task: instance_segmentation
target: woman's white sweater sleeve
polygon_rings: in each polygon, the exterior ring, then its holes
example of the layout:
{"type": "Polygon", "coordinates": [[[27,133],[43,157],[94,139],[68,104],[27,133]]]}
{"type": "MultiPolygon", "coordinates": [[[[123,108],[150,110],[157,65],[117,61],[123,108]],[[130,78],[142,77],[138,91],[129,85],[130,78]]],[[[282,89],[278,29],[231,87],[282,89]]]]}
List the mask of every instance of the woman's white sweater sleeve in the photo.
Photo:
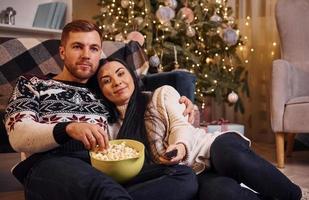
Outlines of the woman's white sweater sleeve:
{"type": "Polygon", "coordinates": [[[185,144],[186,148],[190,152],[193,147],[195,141],[193,133],[195,128],[188,122],[188,118],[182,115],[185,109],[185,105],[179,103],[180,96],[178,92],[174,88],[170,86],[163,86],[156,90],[160,99],[162,112],[166,112],[167,121],[168,121],[167,125],[168,125],[167,131],[168,137],[168,143],[171,144],[181,143],[185,144]]]}

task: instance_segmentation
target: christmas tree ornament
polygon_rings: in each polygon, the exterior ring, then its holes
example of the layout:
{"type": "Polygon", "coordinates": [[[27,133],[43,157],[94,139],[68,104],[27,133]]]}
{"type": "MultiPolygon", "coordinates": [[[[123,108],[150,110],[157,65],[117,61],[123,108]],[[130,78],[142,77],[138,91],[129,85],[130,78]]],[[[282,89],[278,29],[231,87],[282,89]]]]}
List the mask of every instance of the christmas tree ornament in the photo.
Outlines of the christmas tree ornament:
{"type": "Polygon", "coordinates": [[[135,17],[134,19],[134,23],[135,23],[139,26],[143,23],[144,19],[141,17],[135,17]]]}
{"type": "Polygon", "coordinates": [[[106,7],[101,7],[100,12],[102,13],[106,13],[108,10],[108,8],[106,7]]]}
{"type": "Polygon", "coordinates": [[[220,22],[222,21],[221,17],[218,15],[217,14],[215,11],[214,16],[213,14],[210,18],[210,21],[219,23],[220,22]]]}
{"type": "Polygon", "coordinates": [[[158,67],[160,64],[160,59],[156,53],[155,55],[154,55],[149,58],[149,62],[150,66],[154,67],[158,67]]]}
{"type": "Polygon", "coordinates": [[[180,18],[184,20],[187,23],[191,23],[194,19],[194,15],[193,11],[189,8],[188,7],[184,7],[180,9],[179,12],[180,18]]]}
{"type": "Polygon", "coordinates": [[[120,34],[115,35],[115,41],[120,41],[120,42],[124,41],[124,37],[123,37],[122,33],[118,33],[120,34]]]}
{"type": "Polygon", "coordinates": [[[195,36],[196,32],[194,28],[192,26],[188,26],[186,30],[186,34],[188,37],[192,37],[195,36]]]}
{"type": "Polygon", "coordinates": [[[238,99],[238,95],[233,91],[228,95],[228,101],[231,103],[236,103],[238,99]]]}
{"type": "Polygon", "coordinates": [[[174,64],[175,69],[178,69],[179,67],[179,65],[177,57],[177,51],[176,46],[172,47],[174,48],[174,62],[175,66],[174,64]]]}
{"type": "Polygon", "coordinates": [[[167,6],[160,6],[158,10],[156,12],[156,16],[158,20],[159,20],[161,24],[165,24],[169,22],[169,21],[175,17],[175,11],[171,8],[167,6]]]}
{"type": "Polygon", "coordinates": [[[176,9],[178,4],[177,1],[178,0],[164,0],[164,5],[169,7],[173,9],[176,9]]]}
{"type": "Polygon", "coordinates": [[[237,44],[238,39],[239,37],[237,33],[234,29],[230,28],[226,28],[223,32],[223,40],[230,46],[237,44]]]}
{"type": "Polygon", "coordinates": [[[121,0],[121,7],[123,8],[127,8],[129,6],[130,2],[129,0],[121,0]]]}
{"type": "Polygon", "coordinates": [[[129,41],[134,40],[132,41],[137,41],[142,47],[145,41],[145,40],[144,36],[139,32],[137,31],[133,31],[131,32],[127,35],[127,40],[129,41]]]}

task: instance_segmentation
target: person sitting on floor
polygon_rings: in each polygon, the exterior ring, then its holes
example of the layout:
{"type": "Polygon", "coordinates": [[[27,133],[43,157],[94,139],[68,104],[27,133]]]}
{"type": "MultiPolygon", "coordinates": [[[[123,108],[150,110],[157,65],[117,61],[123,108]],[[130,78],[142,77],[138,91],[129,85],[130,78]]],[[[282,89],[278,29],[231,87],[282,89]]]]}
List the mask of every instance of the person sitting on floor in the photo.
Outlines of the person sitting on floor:
{"type": "Polygon", "coordinates": [[[124,61],[119,59],[110,58],[102,61],[97,73],[97,80],[104,99],[109,102],[114,111],[112,117],[109,121],[113,131],[117,132],[123,138],[140,139],[140,137],[147,137],[148,143],[146,147],[151,152],[154,159],[157,163],[169,165],[181,164],[190,166],[198,175],[199,186],[198,199],[217,200],[252,200],[265,199],[300,200],[302,195],[300,187],[293,183],[282,173],[270,163],[254,153],[250,148],[250,141],[238,132],[230,131],[215,133],[206,133],[203,129],[193,127],[181,113],[183,106],[178,103],[179,95],[177,91],[171,86],[164,86],[157,89],[152,93],[141,91],[138,78],[133,70],[134,66],[129,66],[124,61]],[[243,183],[258,193],[240,186],[240,183],[243,183]],[[169,156],[167,155],[176,150],[174,155],[169,156]]]}

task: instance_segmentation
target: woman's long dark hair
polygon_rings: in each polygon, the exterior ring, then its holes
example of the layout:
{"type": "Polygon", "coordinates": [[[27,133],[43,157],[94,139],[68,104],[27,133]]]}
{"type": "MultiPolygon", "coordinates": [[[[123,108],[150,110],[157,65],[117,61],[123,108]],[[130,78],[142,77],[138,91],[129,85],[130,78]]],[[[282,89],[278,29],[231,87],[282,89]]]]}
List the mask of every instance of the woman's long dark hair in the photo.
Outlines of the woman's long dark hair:
{"type": "MultiPolygon", "coordinates": [[[[124,118],[122,125],[117,136],[117,139],[133,139],[142,142],[145,146],[146,161],[151,161],[150,146],[147,138],[147,134],[145,126],[144,116],[147,105],[150,99],[146,94],[142,93],[142,89],[140,84],[140,80],[137,75],[135,71],[134,66],[128,66],[127,63],[122,60],[114,58],[108,58],[100,62],[99,69],[96,71],[98,72],[101,67],[107,62],[115,61],[120,63],[126,67],[131,75],[133,79],[135,88],[133,93],[129,101],[124,118]]],[[[110,116],[108,119],[108,123],[114,123],[119,119],[119,115],[115,104],[110,101],[102,94],[102,98],[107,104],[110,110],[110,116]]],[[[96,85],[98,85],[97,78],[97,72],[94,77],[96,81],[96,85]]]]}

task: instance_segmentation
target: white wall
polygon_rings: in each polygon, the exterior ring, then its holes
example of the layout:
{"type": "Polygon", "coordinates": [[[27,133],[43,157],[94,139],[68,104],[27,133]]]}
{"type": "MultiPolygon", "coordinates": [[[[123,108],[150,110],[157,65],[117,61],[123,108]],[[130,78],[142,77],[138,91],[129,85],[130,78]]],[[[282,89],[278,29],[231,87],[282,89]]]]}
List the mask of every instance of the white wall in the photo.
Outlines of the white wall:
{"type": "Polygon", "coordinates": [[[31,27],[35,16],[38,5],[44,3],[55,1],[66,2],[67,4],[67,16],[66,21],[70,21],[72,18],[72,1],[70,0],[0,0],[0,11],[4,10],[8,7],[10,6],[14,8],[15,9],[17,13],[15,17],[15,25],[20,26],[22,26],[31,27]]]}

